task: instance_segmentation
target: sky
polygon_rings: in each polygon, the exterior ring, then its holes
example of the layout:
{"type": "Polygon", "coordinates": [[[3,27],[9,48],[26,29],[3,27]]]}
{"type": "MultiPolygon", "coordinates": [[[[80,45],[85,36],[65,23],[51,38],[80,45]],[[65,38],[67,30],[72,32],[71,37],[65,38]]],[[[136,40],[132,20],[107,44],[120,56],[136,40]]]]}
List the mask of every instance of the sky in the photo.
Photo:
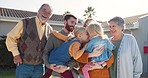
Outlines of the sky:
{"type": "Polygon", "coordinates": [[[118,16],[123,17],[123,18],[132,16],[137,15],[148,13],[148,1],[146,0],[0,0],[0,7],[14,9],[30,11],[37,12],[40,7],[43,3],[47,3],[52,6],[53,10],[53,14],[60,14],[60,15],[64,14],[64,12],[68,11],[73,14],[77,16],[78,18],[83,19],[86,17],[83,17],[84,11],[85,9],[86,11],[87,7],[92,6],[94,9],[96,13],[94,19],[100,21],[107,21],[112,18],[116,16],[118,16]]]}

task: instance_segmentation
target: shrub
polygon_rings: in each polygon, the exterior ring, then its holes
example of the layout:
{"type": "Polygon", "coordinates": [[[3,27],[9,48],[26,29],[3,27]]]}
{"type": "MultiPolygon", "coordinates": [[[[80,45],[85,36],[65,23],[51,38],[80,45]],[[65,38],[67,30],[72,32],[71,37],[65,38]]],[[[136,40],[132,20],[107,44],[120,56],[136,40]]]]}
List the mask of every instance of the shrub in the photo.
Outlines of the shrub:
{"type": "Polygon", "coordinates": [[[13,62],[13,58],[12,53],[7,50],[5,42],[6,40],[6,36],[0,36],[0,67],[5,68],[10,68],[15,67],[15,64],[13,62]]]}

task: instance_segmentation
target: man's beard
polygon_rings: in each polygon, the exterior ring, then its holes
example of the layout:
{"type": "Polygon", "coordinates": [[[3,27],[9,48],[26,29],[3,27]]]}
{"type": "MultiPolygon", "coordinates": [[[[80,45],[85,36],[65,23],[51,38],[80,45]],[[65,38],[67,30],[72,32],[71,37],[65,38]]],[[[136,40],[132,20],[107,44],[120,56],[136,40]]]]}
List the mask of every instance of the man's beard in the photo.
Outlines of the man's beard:
{"type": "Polygon", "coordinates": [[[69,24],[67,23],[65,28],[70,32],[72,32],[74,30],[74,26],[67,25],[69,24]]]}

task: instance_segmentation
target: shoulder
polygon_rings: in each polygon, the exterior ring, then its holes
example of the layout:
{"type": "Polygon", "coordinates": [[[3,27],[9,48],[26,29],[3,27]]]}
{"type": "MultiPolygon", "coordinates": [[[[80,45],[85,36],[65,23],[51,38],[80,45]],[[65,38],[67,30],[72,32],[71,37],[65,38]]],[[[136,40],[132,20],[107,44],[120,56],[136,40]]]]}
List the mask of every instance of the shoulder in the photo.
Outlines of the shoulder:
{"type": "Polygon", "coordinates": [[[81,43],[79,41],[75,41],[70,45],[76,47],[80,47],[81,45],[81,43]]]}
{"type": "Polygon", "coordinates": [[[26,22],[32,19],[35,19],[37,17],[26,17],[21,20],[24,22],[26,22]]]}
{"type": "Polygon", "coordinates": [[[48,23],[46,23],[47,28],[52,31],[53,31],[53,30],[52,26],[48,23]]]}
{"type": "Polygon", "coordinates": [[[52,35],[59,39],[64,41],[68,41],[68,37],[62,34],[55,30],[51,32],[51,36],[52,35]]]}
{"type": "Polygon", "coordinates": [[[124,38],[127,39],[135,39],[135,37],[131,34],[124,34],[124,38]]]}

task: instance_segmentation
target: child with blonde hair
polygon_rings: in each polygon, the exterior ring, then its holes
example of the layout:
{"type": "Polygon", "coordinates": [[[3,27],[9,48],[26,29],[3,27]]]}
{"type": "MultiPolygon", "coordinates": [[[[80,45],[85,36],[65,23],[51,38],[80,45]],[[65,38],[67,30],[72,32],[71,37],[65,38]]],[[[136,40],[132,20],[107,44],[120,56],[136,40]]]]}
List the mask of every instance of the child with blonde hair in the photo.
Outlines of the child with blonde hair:
{"type": "MultiPolygon", "coordinates": [[[[97,23],[91,23],[86,29],[89,35],[90,41],[89,41],[87,46],[86,47],[85,51],[91,53],[95,47],[98,47],[99,50],[102,46],[104,48],[104,52],[99,56],[97,57],[93,57],[91,58],[91,62],[87,64],[82,68],[82,73],[83,71],[84,78],[91,78],[89,77],[89,73],[88,70],[89,72],[89,67],[95,65],[92,63],[97,62],[97,65],[98,63],[100,67],[98,68],[102,69],[106,66],[106,62],[105,61],[109,60],[112,55],[111,49],[112,50],[114,49],[114,45],[109,41],[107,37],[104,33],[103,28],[97,23]]],[[[91,71],[93,71],[92,69],[91,71]]]]}
{"type": "MultiPolygon", "coordinates": [[[[88,35],[85,28],[83,27],[77,27],[74,29],[74,33],[75,37],[71,39],[67,42],[65,42],[60,46],[52,50],[52,52],[50,54],[48,60],[50,65],[51,64],[56,64],[54,65],[58,67],[63,66],[67,66],[68,60],[69,62],[72,57],[75,59],[75,60],[79,58],[84,52],[86,46],[81,49],[80,49],[81,47],[81,43],[89,41],[88,40],[88,35]]],[[[65,78],[74,78],[71,71],[69,70],[66,71],[62,73],[60,73],[62,77],[63,76],[65,78]]],[[[51,69],[49,69],[48,74],[50,77],[53,70],[51,69]]]]}

